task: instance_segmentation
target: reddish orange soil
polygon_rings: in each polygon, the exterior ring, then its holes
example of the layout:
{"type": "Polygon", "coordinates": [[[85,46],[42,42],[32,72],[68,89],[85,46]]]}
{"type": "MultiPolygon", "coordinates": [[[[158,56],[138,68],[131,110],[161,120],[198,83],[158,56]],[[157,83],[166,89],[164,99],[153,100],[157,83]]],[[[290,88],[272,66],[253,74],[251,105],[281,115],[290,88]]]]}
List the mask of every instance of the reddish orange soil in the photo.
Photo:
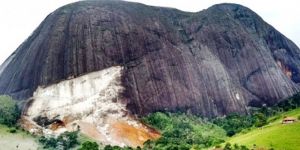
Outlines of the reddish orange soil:
{"type": "Polygon", "coordinates": [[[112,126],[112,133],[115,139],[115,140],[122,141],[124,144],[129,145],[134,147],[141,146],[142,146],[144,142],[150,139],[151,140],[157,139],[160,137],[160,133],[153,129],[144,125],[143,125],[139,128],[129,124],[123,121],[118,121],[120,122],[115,122],[112,126]]]}

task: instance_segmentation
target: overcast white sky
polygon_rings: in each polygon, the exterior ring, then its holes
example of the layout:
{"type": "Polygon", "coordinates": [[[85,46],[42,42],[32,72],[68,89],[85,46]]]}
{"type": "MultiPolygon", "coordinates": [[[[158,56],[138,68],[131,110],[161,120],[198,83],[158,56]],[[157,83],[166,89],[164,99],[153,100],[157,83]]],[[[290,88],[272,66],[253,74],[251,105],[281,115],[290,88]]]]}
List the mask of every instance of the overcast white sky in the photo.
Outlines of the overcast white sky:
{"type": "MultiPolygon", "coordinates": [[[[6,0],[0,2],[0,42],[1,40],[0,49],[0,64],[27,38],[46,16],[57,8],[66,4],[77,1],[78,0],[6,0]]],[[[293,41],[300,47],[300,12],[299,5],[300,1],[294,0],[280,0],[276,1],[272,0],[128,0],[142,3],[150,5],[170,7],[173,7],[181,10],[195,12],[205,9],[214,4],[228,2],[241,4],[250,8],[260,15],[265,20],[293,41]]]]}

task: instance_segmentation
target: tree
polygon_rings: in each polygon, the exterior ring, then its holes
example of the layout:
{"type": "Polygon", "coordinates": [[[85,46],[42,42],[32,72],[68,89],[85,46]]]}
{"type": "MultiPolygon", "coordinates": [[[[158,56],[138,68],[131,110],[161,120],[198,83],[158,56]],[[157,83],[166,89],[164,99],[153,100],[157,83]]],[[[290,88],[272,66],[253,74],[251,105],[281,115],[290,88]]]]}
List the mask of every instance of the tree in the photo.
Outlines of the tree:
{"type": "Polygon", "coordinates": [[[65,147],[67,149],[74,147],[78,144],[79,144],[77,137],[78,139],[78,131],[72,132],[68,132],[68,131],[63,133],[57,137],[57,140],[62,143],[63,147],[65,147]]]}
{"type": "Polygon", "coordinates": [[[255,126],[257,127],[261,127],[267,124],[267,117],[262,113],[255,113],[254,116],[256,119],[255,118],[256,122],[255,120],[255,126]]]}
{"type": "Polygon", "coordinates": [[[82,143],[81,147],[77,150],[98,150],[99,149],[99,145],[95,142],[85,141],[87,142],[82,143]]]}
{"type": "Polygon", "coordinates": [[[57,138],[53,137],[49,137],[47,138],[43,136],[39,138],[39,142],[43,145],[43,148],[48,149],[50,148],[55,149],[61,149],[66,150],[70,149],[74,147],[78,144],[78,131],[74,131],[76,132],[65,132],[58,136],[57,138]]]}
{"type": "Polygon", "coordinates": [[[14,101],[11,97],[7,96],[0,96],[0,124],[9,125],[7,126],[12,126],[16,124],[18,119],[20,118],[20,112],[17,105],[16,101],[14,101]]]}
{"type": "Polygon", "coordinates": [[[231,136],[235,135],[235,134],[240,132],[244,129],[245,129],[249,128],[253,126],[255,120],[254,117],[253,117],[249,115],[241,115],[234,113],[232,114],[230,114],[225,117],[217,118],[213,120],[213,124],[214,123],[219,126],[223,128],[226,132],[227,136],[231,136]]]}
{"type": "Polygon", "coordinates": [[[249,150],[246,146],[242,145],[241,144],[240,150],[249,150]]]}

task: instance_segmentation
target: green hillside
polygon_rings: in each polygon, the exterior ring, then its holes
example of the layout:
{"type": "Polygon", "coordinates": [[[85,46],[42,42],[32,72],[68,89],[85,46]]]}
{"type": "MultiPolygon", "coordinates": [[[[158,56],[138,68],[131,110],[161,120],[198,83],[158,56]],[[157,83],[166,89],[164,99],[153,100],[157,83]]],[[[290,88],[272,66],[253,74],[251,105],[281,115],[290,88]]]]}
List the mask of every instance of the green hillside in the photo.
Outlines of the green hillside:
{"type": "Polygon", "coordinates": [[[292,110],[273,117],[268,120],[272,121],[267,125],[261,128],[257,128],[252,130],[247,133],[242,133],[230,138],[228,142],[232,144],[236,143],[240,145],[245,145],[250,148],[252,148],[254,144],[256,147],[260,147],[268,149],[273,148],[276,150],[300,150],[300,123],[299,121],[295,123],[289,124],[282,124],[281,122],[284,116],[286,116],[298,118],[299,115],[300,117],[300,108],[294,110],[292,110]]]}

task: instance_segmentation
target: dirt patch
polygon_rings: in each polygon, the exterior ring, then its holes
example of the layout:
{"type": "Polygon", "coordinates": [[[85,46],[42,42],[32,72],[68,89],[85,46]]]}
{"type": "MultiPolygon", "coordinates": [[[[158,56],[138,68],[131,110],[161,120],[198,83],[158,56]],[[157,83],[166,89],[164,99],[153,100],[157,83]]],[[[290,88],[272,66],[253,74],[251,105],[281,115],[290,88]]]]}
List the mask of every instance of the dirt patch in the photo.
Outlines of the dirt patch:
{"type": "Polygon", "coordinates": [[[112,126],[111,132],[115,139],[116,140],[121,141],[126,145],[130,145],[134,147],[141,146],[142,146],[144,142],[150,139],[151,140],[157,139],[160,137],[160,133],[155,130],[144,125],[138,126],[131,125],[124,121],[121,121],[114,123],[112,126]]]}
{"type": "Polygon", "coordinates": [[[85,135],[93,139],[96,139],[104,142],[106,141],[102,141],[105,139],[103,135],[98,131],[95,125],[90,123],[84,122],[79,122],[78,125],[79,127],[81,132],[85,135]]]}
{"type": "Polygon", "coordinates": [[[42,128],[29,118],[25,116],[22,116],[20,120],[21,127],[26,130],[30,132],[32,134],[37,135],[41,135],[42,133],[42,128]]]}
{"type": "Polygon", "coordinates": [[[60,128],[64,128],[65,126],[64,122],[59,120],[58,120],[54,122],[50,125],[49,124],[49,129],[54,131],[60,128]]]}

